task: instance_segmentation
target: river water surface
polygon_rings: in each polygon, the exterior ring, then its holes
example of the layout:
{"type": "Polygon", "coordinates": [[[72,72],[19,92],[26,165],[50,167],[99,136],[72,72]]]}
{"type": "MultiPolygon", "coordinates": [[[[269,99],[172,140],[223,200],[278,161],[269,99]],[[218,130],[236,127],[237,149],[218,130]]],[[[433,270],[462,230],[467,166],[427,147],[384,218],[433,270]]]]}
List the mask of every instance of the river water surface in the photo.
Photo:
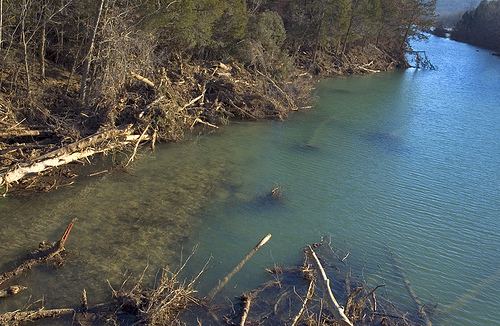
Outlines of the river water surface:
{"type": "MultiPolygon", "coordinates": [[[[211,256],[210,267],[200,278],[199,290],[202,296],[231,270],[262,237],[271,232],[272,238],[231,281],[219,296],[232,298],[268,280],[264,269],[277,265],[294,266],[302,261],[301,247],[321,240],[321,236],[331,236],[333,244],[349,253],[349,263],[370,287],[385,283],[386,295],[410,311],[414,306],[394,269],[387,250],[393,250],[418,296],[429,306],[440,302],[432,318],[435,325],[500,325],[500,59],[487,51],[433,36],[428,43],[415,43],[414,50],[425,50],[437,70],[410,70],[326,80],[317,85],[314,109],[293,113],[287,121],[235,122],[209,135],[193,135],[190,141],[160,147],[153,153],[143,152],[128,170],[77,180],[76,184],[50,193],[26,197],[8,196],[0,201],[0,272],[10,269],[42,240],[58,240],[69,220],[78,218],[66,245],[70,252],[68,264],[58,269],[44,268],[17,281],[30,288],[17,297],[0,301],[0,312],[21,308],[29,302],[43,297],[46,308],[77,305],[82,289],[86,289],[91,304],[109,299],[110,291],[105,280],[118,288],[124,274],[138,276],[148,266],[149,279],[164,265],[174,270],[196,244],[199,248],[184,270],[185,278],[194,276],[211,256]],[[283,187],[283,197],[279,202],[265,197],[276,185],[283,187]]],[[[90,167],[94,171],[107,167],[105,160],[90,167]]]]}

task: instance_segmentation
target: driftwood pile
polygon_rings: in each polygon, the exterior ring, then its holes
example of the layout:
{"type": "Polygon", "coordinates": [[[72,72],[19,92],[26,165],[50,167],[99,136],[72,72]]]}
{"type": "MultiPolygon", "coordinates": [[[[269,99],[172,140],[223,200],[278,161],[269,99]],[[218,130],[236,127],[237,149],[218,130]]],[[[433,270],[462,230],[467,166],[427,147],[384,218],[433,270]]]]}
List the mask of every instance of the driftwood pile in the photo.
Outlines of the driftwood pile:
{"type": "MultiPolygon", "coordinates": [[[[179,282],[179,273],[187,264],[189,257],[176,274],[164,269],[159,281],[152,287],[144,286],[143,276],[130,288],[125,280],[117,291],[111,286],[114,301],[89,307],[85,290],[82,294],[81,306],[71,308],[46,310],[42,307],[36,310],[8,312],[0,315],[0,325],[6,326],[17,325],[40,319],[62,317],[71,325],[240,325],[404,325],[432,325],[427,309],[419,300],[401,268],[394,262],[396,270],[402,278],[411,296],[417,305],[416,312],[403,312],[376,290],[386,285],[382,284],[370,288],[362,281],[356,280],[350,272],[342,276],[340,271],[346,267],[345,261],[348,255],[340,260],[328,241],[308,246],[304,249],[304,263],[297,268],[276,268],[267,271],[272,276],[272,280],[249,292],[243,294],[232,303],[222,303],[216,300],[219,292],[231,277],[236,274],[249,259],[271,238],[270,233],[258,243],[249,253],[205,298],[196,297],[195,284],[209,262],[191,282],[179,282]]],[[[52,244],[42,244],[32,257],[15,269],[2,275],[0,283],[7,281],[38,264],[60,259],[64,249],[64,243],[74,222],[72,221],[59,242],[52,244]]],[[[24,288],[16,284],[1,291],[11,296],[24,288]]]]}
{"type": "MultiPolygon", "coordinates": [[[[321,244],[315,244],[304,248],[304,262],[299,268],[276,268],[267,271],[274,279],[247,293],[244,293],[230,306],[201,301],[202,307],[189,307],[183,316],[188,323],[196,321],[200,324],[217,325],[372,325],[424,325],[429,326],[433,324],[420,301],[415,311],[411,312],[403,311],[386,298],[385,294],[377,290],[386,286],[381,284],[370,288],[365,282],[355,279],[350,272],[342,276],[341,270],[349,269],[345,262],[347,256],[338,258],[330,244],[324,240],[321,244]]],[[[409,281],[404,277],[408,289],[412,289],[409,281]]]]}
{"type": "Polygon", "coordinates": [[[101,90],[103,102],[94,106],[83,106],[75,91],[64,89],[59,81],[50,81],[56,85],[44,91],[46,98],[18,99],[16,103],[4,100],[0,92],[0,187],[4,187],[4,194],[12,187],[37,189],[46,191],[69,183],[56,179],[73,175],[69,172],[50,175],[50,171],[73,162],[85,163],[93,155],[127,148],[131,152],[128,164],[132,161],[141,142],[149,141],[153,150],[157,140],[166,142],[180,140],[186,131],[198,127],[211,131],[233,119],[249,119],[254,120],[266,118],[284,119],[290,112],[304,106],[313,80],[307,73],[295,77],[293,83],[278,81],[263,73],[243,68],[234,63],[210,62],[197,63],[180,59],[167,62],[154,73],[145,77],[131,70],[124,83],[113,87],[114,92],[108,96],[105,89],[101,90]],[[42,188],[35,182],[49,173],[53,182],[48,181],[42,188]]]}

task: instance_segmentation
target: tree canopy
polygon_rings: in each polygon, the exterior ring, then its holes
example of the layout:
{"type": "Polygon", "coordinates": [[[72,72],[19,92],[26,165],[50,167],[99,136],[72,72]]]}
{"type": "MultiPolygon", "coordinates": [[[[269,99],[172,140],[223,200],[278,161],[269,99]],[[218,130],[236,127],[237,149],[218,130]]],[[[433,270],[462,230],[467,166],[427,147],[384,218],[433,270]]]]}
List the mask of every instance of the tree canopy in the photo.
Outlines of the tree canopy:
{"type": "MultiPolygon", "coordinates": [[[[246,40],[260,43],[265,51],[276,53],[278,47],[289,54],[294,53],[299,46],[343,52],[359,42],[376,42],[391,47],[396,44],[406,46],[408,39],[418,35],[418,30],[426,26],[435,6],[435,0],[284,0],[279,1],[259,0],[142,0],[138,1],[120,0],[105,0],[103,15],[104,23],[98,27],[97,41],[104,38],[111,21],[118,22],[129,32],[150,34],[155,37],[159,46],[168,47],[170,52],[183,53],[210,53],[221,56],[234,55],[238,42],[246,40]]],[[[95,1],[85,0],[81,1],[69,0],[56,1],[50,0],[26,0],[20,1],[2,0],[2,9],[0,23],[2,45],[26,42],[28,55],[41,46],[40,42],[43,25],[46,36],[46,50],[60,59],[60,54],[74,53],[90,35],[92,18],[97,10],[95,1]]]]}

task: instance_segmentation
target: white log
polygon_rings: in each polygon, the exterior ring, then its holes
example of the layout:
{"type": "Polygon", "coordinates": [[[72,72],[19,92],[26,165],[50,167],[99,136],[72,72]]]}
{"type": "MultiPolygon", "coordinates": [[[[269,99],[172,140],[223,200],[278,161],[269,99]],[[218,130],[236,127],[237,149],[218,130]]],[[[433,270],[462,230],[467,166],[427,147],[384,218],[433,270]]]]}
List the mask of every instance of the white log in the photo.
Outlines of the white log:
{"type": "Polygon", "coordinates": [[[348,325],[353,326],[352,322],[348,318],[345,314],[343,308],[339,305],[332,292],[330,285],[330,281],[327,277],[326,273],[321,264],[317,256],[310,245],[305,252],[309,257],[313,264],[316,270],[318,275],[321,279],[321,284],[323,288],[324,294],[324,298],[330,310],[333,314],[336,320],[340,322],[343,322],[348,325]]]}
{"type": "Polygon", "coordinates": [[[101,132],[41,156],[31,162],[20,164],[11,169],[5,170],[0,172],[0,185],[8,185],[18,181],[30,174],[37,174],[56,167],[91,156],[95,154],[107,151],[128,142],[124,139],[117,139],[125,136],[130,132],[130,126],[127,127],[101,132]]]}

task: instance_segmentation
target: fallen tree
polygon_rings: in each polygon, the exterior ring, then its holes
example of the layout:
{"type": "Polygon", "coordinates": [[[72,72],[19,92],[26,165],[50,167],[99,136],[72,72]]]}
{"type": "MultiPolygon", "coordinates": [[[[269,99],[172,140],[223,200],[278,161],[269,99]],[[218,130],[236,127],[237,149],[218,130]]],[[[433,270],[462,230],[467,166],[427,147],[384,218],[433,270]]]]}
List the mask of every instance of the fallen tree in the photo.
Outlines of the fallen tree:
{"type": "Polygon", "coordinates": [[[344,310],[338,303],[332,292],[330,285],[330,281],[327,276],[325,271],[312,247],[308,246],[305,250],[305,252],[308,258],[312,263],[315,269],[317,276],[320,278],[321,284],[323,288],[324,298],[330,310],[333,314],[338,322],[341,322],[351,326],[353,325],[349,318],[345,315],[344,310]]]}
{"type": "MultiPolygon", "coordinates": [[[[38,248],[30,253],[30,257],[12,270],[4,273],[0,277],[0,284],[7,282],[38,265],[50,262],[60,262],[63,260],[62,255],[65,250],[64,245],[73,226],[76,220],[74,218],[68,225],[60,239],[56,242],[52,243],[41,242],[38,248]]],[[[65,315],[72,315],[76,312],[73,308],[55,309],[47,310],[42,307],[36,310],[19,311],[7,312],[0,315],[0,326],[16,326],[26,322],[30,322],[42,319],[55,318],[65,315]]],[[[12,285],[8,287],[0,290],[0,298],[5,298],[16,294],[28,288],[21,285],[12,285]]]]}
{"type": "MultiPolygon", "coordinates": [[[[82,107],[73,97],[61,94],[52,94],[71,107],[60,113],[54,107],[50,110],[41,106],[29,111],[39,122],[36,126],[22,117],[27,113],[8,103],[0,106],[5,112],[5,117],[0,123],[0,186],[9,187],[27,188],[23,182],[27,176],[31,176],[28,186],[35,181],[33,177],[75,161],[85,160],[91,156],[120,149],[127,145],[132,145],[130,163],[136,154],[140,142],[151,138],[153,147],[156,140],[166,142],[181,140],[185,132],[198,126],[211,131],[233,119],[242,119],[285,118],[289,112],[296,110],[305,104],[312,80],[309,74],[297,74],[295,83],[280,82],[264,73],[243,68],[234,63],[226,64],[219,62],[195,62],[179,59],[180,62],[169,62],[155,73],[145,77],[131,71],[126,84],[115,86],[121,91],[108,100],[103,108],[82,107]],[[81,139],[81,134],[90,136],[81,139]],[[69,141],[73,141],[68,145],[63,145],[69,141]]],[[[48,191],[58,186],[36,187],[31,187],[48,191]]]]}
{"type": "Polygon", "coordinates": [[[132,130],[131,125],[99,132],[93,135],[73,143],[40,156],[26,163],[19,164],[13,167],[0,170],[0,186],[5,185],[7,191],[10,184],[17,182],[28,175],[41,173],[52,168],[67,164],[96,154],[108,151],[127,144],[136,139],[130,135],[132,130]]]}

